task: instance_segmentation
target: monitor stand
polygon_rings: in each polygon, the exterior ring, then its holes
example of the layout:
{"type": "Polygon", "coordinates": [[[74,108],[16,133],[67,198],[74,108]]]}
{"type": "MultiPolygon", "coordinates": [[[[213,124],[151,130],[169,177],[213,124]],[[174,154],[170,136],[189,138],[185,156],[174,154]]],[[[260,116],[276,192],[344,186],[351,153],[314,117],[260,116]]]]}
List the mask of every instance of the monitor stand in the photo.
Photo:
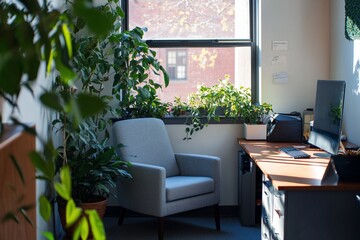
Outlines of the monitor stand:
{"type": "Polygon", "coordinates": [[[328,164],[325,171],[322,179],[321,182],[322,185],[335,185],[337,184],[339,179],[338,176],[337,171],[336,173],[335,167],[333,163],[333,160],[331,159],[328,164]]]}

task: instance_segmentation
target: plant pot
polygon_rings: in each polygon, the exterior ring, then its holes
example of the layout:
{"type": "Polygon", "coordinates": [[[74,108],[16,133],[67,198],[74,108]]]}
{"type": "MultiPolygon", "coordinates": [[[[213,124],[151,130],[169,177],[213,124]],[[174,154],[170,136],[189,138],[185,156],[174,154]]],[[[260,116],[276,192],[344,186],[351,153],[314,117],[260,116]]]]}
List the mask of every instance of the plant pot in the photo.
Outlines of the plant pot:
{"type": "Polygon", "coordinates": [[[335,166],[335,168],[339,178],[339,181],[354,182],[359,182],[360,180],[360,156],[356,155],[349,156],[339,154],[341,155],[335,155],[331,156],[331,158],[335,166]]]}
{"type": "Polygon", "coordinates": [[[267,125],[265,124],[246,124],[245,122],[244,127],[244,136],[246,140],[266,140],[267,130],[267,125]]]}
{"type": "MultiPolygon", "coordinates": [[[[75,223],[70,227],[66,228],[66,201],[65,203],[63,199],[59,199],[61,200],[58,200],[58,210],[61,223],[65,232],[65,238],[63,239],[72,239],[73,233],[75,229],[75,226],[77,226],[77,223],[75,223]]],[[[96,202],[86,203],[81,203],[77,206],[85,210],[93,209],[96,210],[100,218],[103,219],[106,209],[108,199],[106,198],[101,198],[100,200],[96,202]]],[[[92,234],[90,231],[88,239],[92,239],[92,234]]]]}

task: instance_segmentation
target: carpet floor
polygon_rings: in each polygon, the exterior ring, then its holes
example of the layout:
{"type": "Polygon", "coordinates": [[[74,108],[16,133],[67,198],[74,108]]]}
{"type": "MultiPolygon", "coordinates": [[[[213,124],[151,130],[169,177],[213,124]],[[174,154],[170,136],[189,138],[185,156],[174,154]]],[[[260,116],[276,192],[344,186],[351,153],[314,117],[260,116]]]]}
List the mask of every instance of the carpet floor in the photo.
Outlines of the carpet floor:
{"type": "MultiPolygon", "coordinates": [[[[241,226],[238,219],[235,217],[221,217],[221,231],[216,231],[215,226],[214,219],[205,217],[167,217],[165,220],[165,228],[164,239],[167,240],[203,240],[261,240],[261,235],[260,226],[246,227],[241,226]]],[[[157,240],[157,219],[149,217],[126,217],[122,226],[117,226],[117,218],[106,217],[104,222],[108,240],[133,240],[157,240]]]]}

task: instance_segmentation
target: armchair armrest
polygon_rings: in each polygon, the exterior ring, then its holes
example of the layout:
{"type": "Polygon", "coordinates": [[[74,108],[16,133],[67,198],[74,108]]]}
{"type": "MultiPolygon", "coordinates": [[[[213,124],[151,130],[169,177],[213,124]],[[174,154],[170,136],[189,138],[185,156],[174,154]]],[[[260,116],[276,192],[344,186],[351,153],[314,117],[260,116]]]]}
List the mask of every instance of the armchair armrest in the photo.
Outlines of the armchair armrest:
{"type": "Polygon", "coordinates": [[[131,179],[120,179],[117,184],[118,198],[120,205],[125,208],[133,211],[145,214],[156,216],[162,216],[165,212],[165,183],[166,173],[165,168],[157,166],[145,164],[137,163],[132,163],[130,170],[133,178],[131,179]]]}
{"type": "Polygon", "coordinates": [[[184,154],[176,153],[175,155],[180,171],[180,175],[197,176],[205,176],[210,177],[215,179],[220,178],[220,159],[219,157],[203,155],[193,154],[184,154]]]}
{"type": "Polygon", "coordinates": [[[216,201],[219,202],[220,200],[220,187],[221,165],[221,160],[219,157],[203,155],[191,154],[182,154],[176,153],[175,155],[180,171],[180,175],[195,176],[205,176],[214,179],[215,187],[215,193],[216,201]]]}

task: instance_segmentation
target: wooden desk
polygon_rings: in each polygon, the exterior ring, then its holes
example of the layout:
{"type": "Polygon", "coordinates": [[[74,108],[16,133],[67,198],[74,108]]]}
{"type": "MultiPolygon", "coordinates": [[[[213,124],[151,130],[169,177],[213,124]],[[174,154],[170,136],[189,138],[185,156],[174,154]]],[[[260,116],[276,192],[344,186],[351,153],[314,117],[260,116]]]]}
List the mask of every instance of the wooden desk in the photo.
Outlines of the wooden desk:
{"type": "Polygon", "coordinates": [[[300,145],[296,143],[271,143],[263,141],[251,141],[239,140],[239,144],[250,156],[263,173],[262,224],[262,239],[283,239],[287,240],[306,239],[325,239],[329,240],[346,239],[344,240],[360,239],[360,208],[360,204],[355,196],[360,195],[360,183],[342,183],[332,182],[331,184],[322,182],[325,171],[329,163],[329,159],[315,157],[314,154],[320,150],[307,148],[301,150],[311,155],[310,159],[294,159],[286,154],[278,150],[279,146],[300,145]]]}

